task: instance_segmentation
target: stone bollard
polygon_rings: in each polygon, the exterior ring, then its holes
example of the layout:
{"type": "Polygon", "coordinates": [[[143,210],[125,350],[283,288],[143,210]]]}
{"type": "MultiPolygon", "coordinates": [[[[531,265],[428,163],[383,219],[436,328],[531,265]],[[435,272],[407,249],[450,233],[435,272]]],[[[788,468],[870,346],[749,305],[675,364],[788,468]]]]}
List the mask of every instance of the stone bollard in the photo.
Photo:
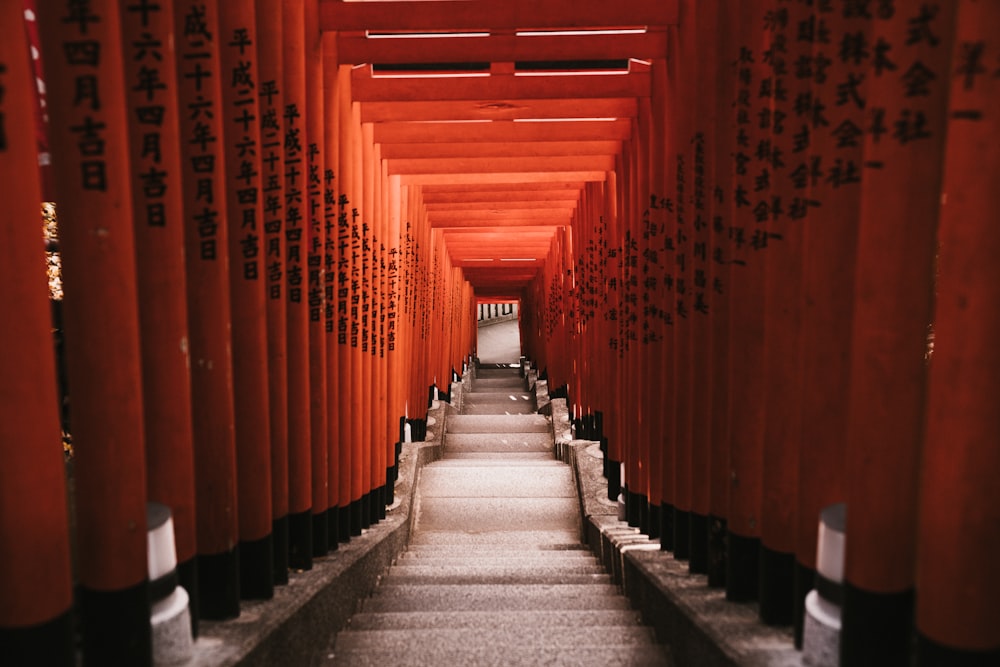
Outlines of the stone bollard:
{"type": "Polygon", "coordinates": [[[821,512],[818,538],[816,587],[805,597],[806,615],[803,636],[803,664],[812,667],[837,667],[839,663],[839,645],[841,625],[841,606],[843,586],[846,516],[846,504],[838,503],[824,508],[821,512]]]}
{"type": "Polygon", "coordinates": [[[158,503],[147,503],[148,574],[150,582],[152,640],[155,665],[170,665],[186,662],[193,656],[194,651],[188,593],[178,582],[173,523],[170,508],[158,503]]]}

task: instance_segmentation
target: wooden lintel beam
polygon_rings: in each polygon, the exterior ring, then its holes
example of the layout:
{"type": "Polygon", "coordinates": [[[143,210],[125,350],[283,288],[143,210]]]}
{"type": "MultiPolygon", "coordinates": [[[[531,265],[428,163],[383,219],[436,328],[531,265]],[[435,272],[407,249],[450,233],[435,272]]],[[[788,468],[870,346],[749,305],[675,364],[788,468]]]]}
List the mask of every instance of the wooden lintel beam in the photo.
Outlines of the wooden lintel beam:
{"type": "Polygon", "coordinates": [[[428,216],[434,221],[455,221],[466,220],[479,222],[484,221],[514,219],[538,219],[569,220],[575,208],[568,207],[566,208],[519,209],[480,209],[469,211],[436,211],[428,216]]]}
{"type": "MultiPolygon", "coordinates": [[[[489,219],[480,221],[484,226],[495,227],[526,227],[547,226],[563,224],[568,224],[568,221],[545,218],[540,219],[528,218],[517,218],[515,219],[489,219]]],[[[443,220],[439,221],[431,220],[431,227],[437,229],[446,229],[452,227],[467,227],[475,222],[468,220],[443,220]]]]}
{"type": "Polygon", "coordinates": [[[480,196],[474,201],[436,202],[425,202],[426,210],[431,213],[449,211],[467,212],[488,209],[504,209],[508,210],[525,209],[536,209],[553,208],[574,210],[577,203],[577,198],[568,196],[564,199],[554,199],[550,197],[531,199],[512,199],[520,195],[516,193],[510,193],[510,198],[486,199],[480,196]]]}
{"type": "Polygon", "coordinates": [[[622,3],[614,3],[603,0],[505,0],[499,3],[492,0],[429,0],[421,2],[394,1],[372,2],[344,2],[340,0],[320,0],[320,26],[323,31],[380,31],[393,32],[495,30],[591,28],[600,27],[661,26],[676,25],[678,20],[678,0],[632,0],[622,3]]]}
{"type": "Polygon", "coordinates": [[[542,76],[491,75],[485,76],[462,76],[438,78],[372,76],[370,66],[352,70],[352,96],[355,101],[363,102],[417,101],[421,100],[448,101],[473,99],[488,100],[527,100],[561,98],[565,97],[583,99],[648,97],[651,92],[651,75],[647,72],[632,72],[620,74],[589,74],[585,75],[557,74],[542,76]]]}
{"type": "Polygon", "coordinates": [[[385,64],[499,62],[640,59],[666,58],[667,49],[667,32],[660,31],[632,34],[531,36],[499,35],[420,39],[418,43],[409,38],[368,38],[362,33],[340,33],[337,42],[337,56],[341,64],[357,64],[372,63],[385,64]]]}
{"type": "Polygon", "coordinates": [[[443,174],[413,174],[400,176],[400,183],[405,186],[471,184],[480,185],[486,183],[494,184],[507,183],[521,183],[527,181],[532,181],[549,183],[564,182],[602,182],[607,180],[608,170],[595,170],[591,171],[533,172],[443,174]]]}
{"type": "Polygon", "coordinates": [[[386,122],[374,124],[374,142],[385,144],[418,143],[488,142],[587,141],[623,141],[630,137],[631,121],[626,119],[612,121],[516,122],[505,121],[468,123],[430,122],[386,122]]]}
{"type": "Polygon", "coordinates": [[[567,181],[563,182],[549,182],[523,181],[514,183],[504,182],[488,182],[477,184],[463,184],[445,183],[422,186],[421,191],[424,198],[457,193],[489,193],[509,191],[515,191],[520,193],[529,192],[558,191],[571,191],[578,194],[586,184],[582,181],[578,182],[567,181]]]}
{"type": "Polygon", "coordinates": [[[459,157],[526,157],[619,154],[622,144],[618,141],[582,141],[568,142],[550,141],[548,142],[515,142],[493,143],[488,142],[438,143],[382,144],[381,155],[382,159],[454,158],[459,157]]]}
{"type": "Polygon", "coordinates": [[[584,156],[516,157],[485,158],[407,159],[388,160],[388,173],[392,175],[443,174],[485,174],[519,172],[567,172],[571,170],[602,171],[606,172],[615,169],[615,160],[613,156],[603,155],[584,156]]]}
{"type": "Polygon", "coordinates": [[[368,102],[361,105],[361,122],[418,121],[516,120],[523,121],[537,119],[547,121],[552,119],[605,118],[619,119],[636,117],[638,105],[636,98],[610,98],[569,98],[509,101],[474,98],[466,100],[436,101],[419,100],[415,101],[368,102]]]}

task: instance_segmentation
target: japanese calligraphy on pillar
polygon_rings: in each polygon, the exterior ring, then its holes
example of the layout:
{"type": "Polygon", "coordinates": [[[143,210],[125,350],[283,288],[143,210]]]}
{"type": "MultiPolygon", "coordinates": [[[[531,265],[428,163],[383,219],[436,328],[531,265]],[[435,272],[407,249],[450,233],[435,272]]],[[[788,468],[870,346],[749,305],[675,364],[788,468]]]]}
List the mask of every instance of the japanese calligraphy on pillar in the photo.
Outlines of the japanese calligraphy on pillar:
{"type": "Polygon", "coordinates": [[[338,238],[337,209],[337,196],[335,186],[335,173],[333,169],[325,169],[323,178],[324,186],[323,206],[324,246],[323,263],[324,267],[323,284],[324,301],[323,308],[323,319],[325,323],[325,331],[329,334],[336,332],[335,317],[338,300],[336,295],[338,270],[336,263],[338,238]]]}
{"type": "Polygon", "coordinates": [[[285,272],[287,284],[287,298],[290,303],[299,304],[303,302],[304,272],[303,255],[308,252],[308,248],[304,247],[308,237],[304,209],[306,205],[304,190],[308,187],[308,169],[307,158],[302,140],[303,132],[301,113],[296,103],[285,104],[284,117],[285,193],[285,272]]]}
{"type": "MultiPolygon", "coordinates": [[[[735,105],[735,121],[736,131],[734,163],[733,194],[734,217],[728,231],[728,238],[730,245],[731,261],[735,262],[739,261],[746,262],[742,259],[747,245],[748,235],[746,227],[742,224],[747,217],[741,212],[751,207],[748,185],[751,181],[750,175],[751,151],[750,135],[754,105],[752,99],[752,87],[754,83],[755,56],[750,47],[745,45],[740,47],[738,56],[735,63],[737,84],[735,105]]],[[[716,258],[722,262],[722,253],[716,253],[716,258]]]]}
{"type": "Polygon", "coordinates": [[[308,149],[308,217],[310,228],[307,257],[308,269],[308,305],[310,322],[320,322],[324,320],[325,280],[324,282],[326,214],[325,205],[325,186],[320,148],[316,142],[310,142],[308,149]]]}
{"type": "Polygon", "coordinates": [[[348,345],[350,287],[351,255],[349,251],[351,247],[351,224],[349,218],[348,207],[350,203],[345,193],[338,196],[337,231],[337,249],[338,253],[337,268],[337,333],[339,345],[348,345]]]}
{"type": "Polygon", "coordinates": [[[280,91],[274,78],[260,81],[258,97],[260,120],[261,187],[262,209],[266,248],[266,282],[268,299],[279,300],[283,297],[284,259],[283,244],[284,192],[284,165],[283,136],[280,91]]]}
{"type": "Polygon", "coordinates": [[[359,345],[360,325],[360,310],[362,286],[361,281],[361,261],[362,247],[361,226],[358,221],[359,212],[356,207],[351,209],[350,237],[350,314],[349,318],[350,326],[350,346],[356,349],[359,345]]]}
{"type": "Polygon", "coordinates": [[[696,132],[692,138],[693,154],[691,212],[693,236],[690,253],[691,273],[690,295],[689,302],[691,311],[699,315],[709,315],[709,301],[707,297],[709,268],[708,255],[708,246],[710,242],[710,228],[708,218],[710,214],[710,203],[708,199],[706,176],[706,144],[704,132],[696,132]]]}
{"type": "Polygon", "coordinates": [[[137,214],[141,222],[151,227],[164,227],[170,215],[180,215],[180,211],[168,212],[169,204],[178,201],[168,196],[168,187],[179,193],[179,174],[169,172],[168,163],[176,167],[176,162],[164,158],[164,151],[176,150],[176,90],[170,90],[174,83],[173,53],[165,39],[172,37],[171,15],[163,11],[160,5],[146,2],[128,3],[123,8],[123,34],[132,36],[126,44],[130,56],[125,59],[126,79],[133,125],[131,125],[133,145],[131,167],[139,185],[133,189],[137,214]]]}
{"type": "Polygon", "coordinates": [[[394,352],[396,347],[398,295],[397,291],[400,279],[399,268],[399,260],[400,250],[398,246],[394,245],[388,249],[387,278],[387,310],[385,315],[386,323],[386,351],[394,352]]]}
{"type": "Polygon", "coordinates": [[[228,88],[223,97],[228,101],[227,118],[229,123],[226,138],[232,156],[227,164],[233,171],[228,174],[229,186],[235,193],[236,210],[229,213],[239,222],[230,228],[232,233],[238,233],[242,269],[239,274],[244,280],[257,281],[260,275],[261,238],[260,233],[261,202],[259,146],[258,100],[255,48],[249,27],[237,27],[224,47],[228,52],[223,60],[231,71],[225,72],[228,88]]]}

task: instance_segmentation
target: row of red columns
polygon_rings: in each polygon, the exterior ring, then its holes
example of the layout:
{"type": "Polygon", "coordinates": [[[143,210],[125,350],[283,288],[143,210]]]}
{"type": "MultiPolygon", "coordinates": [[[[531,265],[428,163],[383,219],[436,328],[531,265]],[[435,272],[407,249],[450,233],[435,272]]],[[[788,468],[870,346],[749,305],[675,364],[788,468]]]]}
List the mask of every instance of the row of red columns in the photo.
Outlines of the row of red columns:
{"type": "Polygon", "coordinates": [[[350,91],[350,68],[337,63],[336,40],[319,32],[317,1],[251,0],[196,2],[163,0],[154,4],[39,2],[37,8],[49,96],[49,119],[64,291],[63,316],[73,459],[63,460],[50,305],[45,292],[45,249],[39,230],[41,195],[34,136],[18,129],[34,124],[36,96],[21,6],[5,5],[0,53],[0,154],[5,206],[2,311],[12,314],[3,332],[5,390],[0,406],[0,550],[4,555],[0,576],[0,652],[17,662],[74,663],[73,618],[79,612],[85,664],[149,664],[151,660],[145,518],[147,500],[165,503],[173,511],[180,582],[191,592],[192,621],[238,617],[241,599],[272,597],[275,587],[386,516],[404,422],[423,435],[431,385],[445,394],[474,347],[473,292],[426,221],[418,188],[389,175],[350,91]],[[65,471],[71,470],[75,537],[70,537],[65,471]]]}
{"type": "Polygon", "coordinates": [[[804,595],[814,586],[819,511],[838,501],[848,505],[841,664],[908,664],[914,651],[919,664],[988,664],[1000,652],[996,578],[988,573],[1000,525],[1000,495],[988,479],[999,471],[995,409],[1000,366],[988,343],[996,332],[993,209],[986,185],[997,178],[996,115],[988,103],[995,96],[998,13],[983,3],[808,3],[750,0],[738,3],[683,2],[665,59],[652,62],[652,97],[643,100],[615,172],[585,188],[573,220],[568,262],[558,239],[524,303],[528,353],[556,388],[565,385],[578,435],[603,442],[610,497],[624,496],[627,519],[736,601],[756,601],[762,623],[795,624],[800,642],[804,595]]]}

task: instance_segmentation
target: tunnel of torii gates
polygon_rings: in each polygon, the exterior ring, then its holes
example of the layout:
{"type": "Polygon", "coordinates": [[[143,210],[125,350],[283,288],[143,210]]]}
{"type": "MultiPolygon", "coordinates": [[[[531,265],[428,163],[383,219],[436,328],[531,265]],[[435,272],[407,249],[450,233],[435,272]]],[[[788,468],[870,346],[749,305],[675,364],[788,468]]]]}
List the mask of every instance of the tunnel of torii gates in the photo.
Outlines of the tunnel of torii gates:
{"type": "Polygon", "coordinates": [[[758,601],[762,624],[795,624],[815,577],[819,511],[846,502],[842,664],[994,664],[1000,648],[1000,344],[1000,228],[995,199],[1000,181],[1000,2],[603,0],[364,2],[321,0],[38,0],[2,3],[0,23],[0,286],[0,655],[71,665],[76,624],[86,664],[140,664],[149,658],[146,501],[165,503],[173,511],[180,576],[201,619],[234,618],[244,598],[261,598],[381,517],[392,497],[398,441],[420,437],[431,397],[443,398],[475,358],[477,303],[519,301],[523,353],[568,401],[578,437],[603,443],[609,496],[626,498],[627,519],[735,601],[758,601]],[[38,206],[45,199],[57,205],[64,297],[60,304],[69,410],[61,409],[38,206]],[[35,126],[44,112],[52,166],[40,170],[35,126]],[[68,485],[60,428],[70,433],[75,451],[68,485]],[[33,67],[44,66],[45,96],[37,94],[33,67]]]}

